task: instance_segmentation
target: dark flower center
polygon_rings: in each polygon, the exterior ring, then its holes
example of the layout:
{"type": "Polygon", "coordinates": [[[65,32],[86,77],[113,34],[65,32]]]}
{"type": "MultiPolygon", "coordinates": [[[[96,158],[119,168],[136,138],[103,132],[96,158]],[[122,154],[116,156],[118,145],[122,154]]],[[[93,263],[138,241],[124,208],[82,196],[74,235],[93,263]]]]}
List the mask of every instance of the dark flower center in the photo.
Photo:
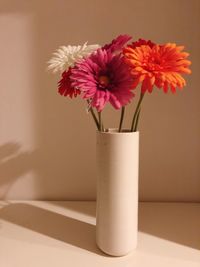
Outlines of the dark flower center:
{"type": "Polygon", "coordinates": [[[110,81],[109,77],[105,75],[101,75],[100,77],[99,75],[99,84],[102,85],[100,86],[104,88],[108,86],[110,82],[110,81]]]}

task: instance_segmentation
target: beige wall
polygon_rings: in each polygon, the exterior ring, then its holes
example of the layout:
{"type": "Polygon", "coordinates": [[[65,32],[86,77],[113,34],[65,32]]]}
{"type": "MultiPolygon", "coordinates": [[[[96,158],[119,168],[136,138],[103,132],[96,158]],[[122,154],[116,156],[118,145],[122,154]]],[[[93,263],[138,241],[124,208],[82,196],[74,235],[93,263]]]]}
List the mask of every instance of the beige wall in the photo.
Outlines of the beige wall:
{"type": "MultiPolygon", "coordinates": [[[[142,116],[140,127],[141,135],[140,166],[140,196],[141,200],[200,201],[200,166],[199,162],[200,150],[200,97],[199,80],[200,54],[199,50],[200,34],[199,28],[200,12],[200,1],[196,0],[122,0],[78,0],[72,1],[64,0],[44,1],[0,0],[0,31],[1,35],[0,50],[0,198],[15,199],[94,199],[96,183],[95,176],[95,128],[91,119],[85,112],[85,104],[79,99],[73,101],[60,97],[56,91],[56,84],[58,77],[51,75],[45,71],[46,62],[57,47],[64,44],[79,44],[86,42],[104,44],[120,33],[129,33],[136,39],[140,37],[150,39],[160,43],[169,41],[184,44],[191,53],[193,75],[188,78],[188,84],[183,92],[179,92],[175,95],[170,94],[166,95],[156,89],[152,95],[148,95],[144,101],[142,116]]],[[[117,126],[119,114],[108,107],[104,113],[106,126],[117,126]]],[[[126,125],[130,124],[132,105],[128,109],[129,113],[127,118],[126,125]]]]}

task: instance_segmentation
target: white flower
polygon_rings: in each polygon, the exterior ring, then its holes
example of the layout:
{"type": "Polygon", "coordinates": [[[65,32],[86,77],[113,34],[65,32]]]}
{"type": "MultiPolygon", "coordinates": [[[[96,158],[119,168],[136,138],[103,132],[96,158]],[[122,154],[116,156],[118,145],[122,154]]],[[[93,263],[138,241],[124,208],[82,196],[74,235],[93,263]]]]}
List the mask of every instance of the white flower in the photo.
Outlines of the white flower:
{"type": "Polygon", "coordinates": [[[87,45],[87,41],[86,43],[81,46],[82,45],[74,46],[69,45],[67,46],[62,46],[54,53],[53,54],[54,56],[48,61],[49,67],[48,65],[48,70],[52,70],[54,74],[55,73],[59,71],[62,72],[70,67],[73,67],[75,63],[83,58],[88,56],[93,52],[99,48],[100,46],[96,44],[94,45],[87,45]]]}

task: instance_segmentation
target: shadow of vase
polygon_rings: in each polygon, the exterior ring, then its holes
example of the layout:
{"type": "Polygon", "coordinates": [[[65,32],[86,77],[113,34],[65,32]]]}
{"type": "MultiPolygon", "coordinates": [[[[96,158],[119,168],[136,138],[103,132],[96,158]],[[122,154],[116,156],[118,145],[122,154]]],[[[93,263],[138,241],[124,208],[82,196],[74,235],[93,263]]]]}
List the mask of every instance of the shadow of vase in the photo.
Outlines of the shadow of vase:
{"type": "Polygon", "coordinates": [[[14,204],[10,204],[1,208],[0,213],[0,219],[4,220],[23,227],[33,231],[49,237],[55,239],[91,252],[97,254],[105,256],[101,251],[97,248],[95,240],[95,226],[91,224],[84,222],[41,208],[29,204],[19,203],[14,204]]]}

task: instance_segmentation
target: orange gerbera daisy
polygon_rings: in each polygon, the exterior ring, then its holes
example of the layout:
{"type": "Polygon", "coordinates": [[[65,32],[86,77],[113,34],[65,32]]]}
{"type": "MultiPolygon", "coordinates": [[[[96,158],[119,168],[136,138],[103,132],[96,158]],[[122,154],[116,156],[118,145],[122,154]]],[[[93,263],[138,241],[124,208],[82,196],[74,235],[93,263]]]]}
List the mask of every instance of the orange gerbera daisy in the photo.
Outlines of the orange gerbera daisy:
{"type": "Polygon", "coordinates": [[[128,64],[132,69],[131,73],[135,79],[133,86],[135,88],[140,82],[142,83],[141,90],[143,94],[147,91],[151,93],[155,84],[159,89],[162,88],[166,94],[170,88],[173,93],[175,93],[177,88],[182,89],[186,84],[185,80],[181,74],[190,74],[191,70],[187,67],[192,63],[186,58],[190,55],[184,51],[183,53],[184,46],[178,46],[173,43],[168,43],[164,45],[154,45],[150,46],[148,43],[143,45],[137,46],[133,44],[124,49],[123,54],[124,52],[125,59],[128,64]]]}

